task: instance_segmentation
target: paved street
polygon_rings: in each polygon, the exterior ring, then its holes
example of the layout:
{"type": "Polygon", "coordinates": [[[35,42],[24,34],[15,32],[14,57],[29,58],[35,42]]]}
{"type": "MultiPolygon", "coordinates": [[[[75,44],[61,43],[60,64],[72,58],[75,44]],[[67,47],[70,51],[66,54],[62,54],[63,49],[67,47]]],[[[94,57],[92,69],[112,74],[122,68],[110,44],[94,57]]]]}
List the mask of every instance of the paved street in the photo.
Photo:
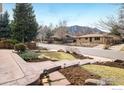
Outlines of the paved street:
{"type": "Polygon", "coordinates": [[[84,47],[70,46],[59,45],[51,44],[37,44],[41,47],[45,47],[49,49],[54,49],[52,50],[57,49],[63,49],[64,50],[69,49],[73,51],[77,51],[79,53],[83,55],[88,55],[102,57],[112,59],[117,59],[124,60],[124,52],[111,50],[98,49],[94,48],[88,48],[84,47]]]}

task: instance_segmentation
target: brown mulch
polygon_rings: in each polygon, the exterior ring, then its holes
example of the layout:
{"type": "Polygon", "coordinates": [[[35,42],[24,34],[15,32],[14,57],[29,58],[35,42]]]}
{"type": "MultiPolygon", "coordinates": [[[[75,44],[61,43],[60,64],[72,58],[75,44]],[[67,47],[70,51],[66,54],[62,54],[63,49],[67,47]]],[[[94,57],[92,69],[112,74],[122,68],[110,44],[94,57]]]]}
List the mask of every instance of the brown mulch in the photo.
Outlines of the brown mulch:
{"type": "Polygon", "coordinates": [[[124,61],[120,60],[117,60],[113,62],[98,62],[93,64],[99,65],[103,65],[113,67],[124,68],[124,61]]]}
{"type": "Polygon", "coordinates": [[[71,53],[71,56],[72,54],[75,58],[80,59],[92,59],[94,58],[87,57],[81,54],[79,54],[75,52],[71,53]]]}
{"type": "Polygon", "coordinates": [[[59,70],[67,79],[71,84],[72,85],[84,85],[85,80],[90,78],[95,79],[100,79],[100,76],[95,75],[82,68],[78,66],[74,67],[72,67],[64,68],[59,70]]]}
{"type": "Polygon", "coordinates": [[[43,59],[36,59],[26,61],[28,62],[38,62],[51,61],[58,61],[56,60],[52,60],[45,58],[41,58],[43,59]]]}

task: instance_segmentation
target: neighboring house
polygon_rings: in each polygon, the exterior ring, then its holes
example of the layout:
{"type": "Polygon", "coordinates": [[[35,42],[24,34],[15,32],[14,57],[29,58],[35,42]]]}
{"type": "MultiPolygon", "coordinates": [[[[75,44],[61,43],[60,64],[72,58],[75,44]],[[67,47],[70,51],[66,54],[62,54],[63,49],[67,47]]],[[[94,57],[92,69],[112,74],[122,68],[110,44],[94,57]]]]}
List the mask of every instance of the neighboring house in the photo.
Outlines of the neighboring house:
{"type": "Polygon", "coordinates": [[[82,43],[87,43],[100,44],[105,44],[109,43],[110,44],[116,43],[121,41],[121,38],[117,36],[105,34],[86,34],[88,35],[78,36],[76,38],[76,44],[79,45],[84,44],[82,43]]]}
{"type": "Polygon", "coordinates": [[[58,43],[73,43],[75,41],[75,37],[68,34],[66,34],[64,38],[62,38],[56,35],[52,36],[52,38],[53,42],[58,43]]]}

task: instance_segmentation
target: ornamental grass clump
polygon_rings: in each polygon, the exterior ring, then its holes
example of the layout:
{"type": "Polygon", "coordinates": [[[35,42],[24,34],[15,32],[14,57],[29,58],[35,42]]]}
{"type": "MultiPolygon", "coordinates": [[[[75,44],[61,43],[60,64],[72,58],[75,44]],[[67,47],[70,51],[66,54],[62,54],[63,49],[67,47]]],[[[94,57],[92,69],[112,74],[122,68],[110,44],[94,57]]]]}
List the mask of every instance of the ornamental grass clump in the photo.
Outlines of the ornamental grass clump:
{"type": "Polygon", "coordinates": [[[30,51],[26,51],[24,52],[20,53],[22,54],[18,54],[26,61],[30,61],[38,59],[38,54],[34,52],[30,51]]]}

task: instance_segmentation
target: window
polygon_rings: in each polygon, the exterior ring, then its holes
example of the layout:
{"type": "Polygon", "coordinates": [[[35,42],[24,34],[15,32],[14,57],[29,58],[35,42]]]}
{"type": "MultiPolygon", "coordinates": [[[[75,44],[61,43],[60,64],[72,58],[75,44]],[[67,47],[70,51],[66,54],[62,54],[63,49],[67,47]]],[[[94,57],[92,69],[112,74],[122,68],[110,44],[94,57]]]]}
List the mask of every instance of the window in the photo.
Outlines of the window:
{"type": "Polygon", "coordinates": [[[100,40],[100,37],[95,37],[95,40],[100,40]]]}
{"type": "Polygon", "coordinates": [[[88,38],[85,38],[86,41],[88,38]]]}

